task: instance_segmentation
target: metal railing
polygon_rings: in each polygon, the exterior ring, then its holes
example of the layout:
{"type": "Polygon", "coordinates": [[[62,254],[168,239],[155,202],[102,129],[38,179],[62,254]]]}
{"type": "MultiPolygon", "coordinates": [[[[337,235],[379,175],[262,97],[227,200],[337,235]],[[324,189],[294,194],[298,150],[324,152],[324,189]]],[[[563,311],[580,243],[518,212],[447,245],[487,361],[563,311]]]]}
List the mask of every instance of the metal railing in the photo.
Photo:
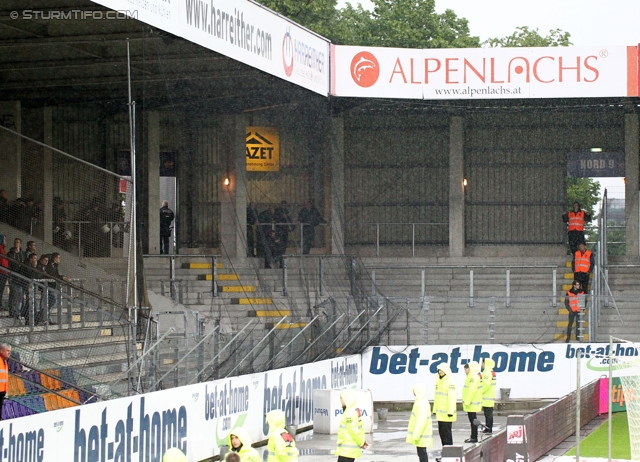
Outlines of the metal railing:
{"type": "Polygon", "coordinates": [[[448,245],[448,231],[449,223],[415,223],[409,222],[387,223],[380,223],[370,222],[368,223],[345,223],[345,229],[349,237],[345,240],[350,245],[375,245],[376,252],[375,256],[380,257],[380,249],[381,245],[390,245],[411,246],[411,257],[415,256],[415,250],[417,245],[448,245]]]}

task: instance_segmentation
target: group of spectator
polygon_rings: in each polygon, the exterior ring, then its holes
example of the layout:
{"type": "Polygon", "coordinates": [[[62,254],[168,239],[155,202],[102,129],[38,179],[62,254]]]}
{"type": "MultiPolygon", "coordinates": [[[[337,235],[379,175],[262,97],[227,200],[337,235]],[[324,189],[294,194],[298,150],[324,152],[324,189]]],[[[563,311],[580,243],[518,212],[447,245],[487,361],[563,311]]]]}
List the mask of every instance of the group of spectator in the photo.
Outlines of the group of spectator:
{"type": "Polygon", "coordinates": [[[34,199],[30,197],[26,198],[21,197],[11,201],[8,198],[6,190],[0,188],[0,222],[6,223],[27,233],[32,234],[32,226],[40,220],[42,213],[42,203],[36,204],[34,199]]]}
{"type": "Polygon", "coordinates": [[[50,313],[57,301],[57,292],[62,281],[68,282],[70,278],[60,274],[59,269],[61,255],[57,253],[38,255],[36,241],[28,241],[26,249],[22,249],[22,242],[21,238],[15,238],[13,247],[6,249],[6,237],[0,233],[0,307],[4,307],[4,294],[7,283],[9,287],[9,296],[6,303],[10,317],[16,318],[29,324],[31,320],[31,314],[34,313],[34,324],[56,324],[50,318],[50,313]],[[35,287],[38,293],[40,302],[35,306],[35,292],[29,292],[33,280],[39,282],[35,287]]]}
{"type": "MultiPolygon", "coordinates": [[[[260,213],[255,204],[251,202],[247,209],[247,257],[265,258],[265,268],[271,268],[282,263],[282,257],[286,252],[289,240],[289,233],[296,229],[296,225],[293,221],[287,201],[283,200],[277,207],[272,205],[260,213]]],[[[302,228],[302,254],[309,254],[315,240],[315,227],[326,222],[313,204],[309,203],[301,208],[298,215],[298,222],[302,228]]]]}

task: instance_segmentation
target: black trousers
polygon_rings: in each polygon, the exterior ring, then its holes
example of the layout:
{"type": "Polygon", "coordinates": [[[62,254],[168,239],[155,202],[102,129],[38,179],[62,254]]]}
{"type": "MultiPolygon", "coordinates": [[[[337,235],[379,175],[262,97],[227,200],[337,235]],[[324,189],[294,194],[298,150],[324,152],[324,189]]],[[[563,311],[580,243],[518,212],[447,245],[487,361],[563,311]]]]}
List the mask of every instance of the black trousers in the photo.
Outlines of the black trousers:
{"type": "Polygon", "coordinates": [[[577,328],[578,330],[577,317],[579,313],[580,312],[574,312],[570,310],[569,309],[568,320],[568,324],[567,328],[566,337],[567,342],[569,341],[571,336],[572,328],[574,321],[576,322],[576,338],[578,333],[577,328]]]}
{"type": "Polygon", "coordinates": [[[339,456],[337,462],[354,462],[355,460],[355,458],[350,458],[342,456],[339,456]]]}
{"type": "Polygon", "coordinates": [[[568,237],[570,250],[573,256],[578,249],[579,244],[584,241],[584,231],[568,231],[568,237]]]}
{"type": "Polygon", "coordinates": [[[483,407],[484,414],[485,418],[485,425],[489,431],[493,431],[493,407],[483,407]]]}
{"type": "Polygon", "coordinates": [[[0,420],[2,420],[2,411],[4,400],[5,400],[6,392],[0,392],[0,420]]]}
{"type": "Polygon", "coordinates": [[[449,445],[453,445],[452,430],[452,422],[448,422],[438,421],[438,429],[441,441],[442,446],[449,445]]]}
{"type": "Polygon", "coordinates": [[[428,455],[427,448],[425,447],[417,447],[417,453],[419,460],[419,462],[428,462],[428,455]]]}
{"type": "Polygon", "coordinates": [[[160,253],[163,254],[169,254],[169,242],[170,234],[168,235],[162,235],[161,233],[160,240],[160,253]]]}
{"type": "Polygon", "coordinates": [[[475,412],[468,412],[468,418],[471,425],[471,439],[478,439],[478,427],[472,423],[476,418],[477,420],[477,413],[475,412]]]}
{"type": "Polygon", "coordinates": [[[575,272],[574,275],[574,279],[581,283],[581,287],[587,295],[588,291],[588,286],[590,277],[590,273],[579,272],[575,272]]]}

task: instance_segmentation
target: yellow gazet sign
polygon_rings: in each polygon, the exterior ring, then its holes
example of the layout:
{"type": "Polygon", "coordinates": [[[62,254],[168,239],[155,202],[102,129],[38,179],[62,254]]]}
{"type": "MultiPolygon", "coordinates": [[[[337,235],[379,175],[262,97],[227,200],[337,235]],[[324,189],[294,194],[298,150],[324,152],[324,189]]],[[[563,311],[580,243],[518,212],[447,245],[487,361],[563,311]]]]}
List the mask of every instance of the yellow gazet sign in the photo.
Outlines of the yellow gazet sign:
{"type": "Polygon", "coordinates": [[[248,126],[246,134],[246,171],[279,171],[279,134],[277,129],[272,127],[264,127],[248,126]]]}

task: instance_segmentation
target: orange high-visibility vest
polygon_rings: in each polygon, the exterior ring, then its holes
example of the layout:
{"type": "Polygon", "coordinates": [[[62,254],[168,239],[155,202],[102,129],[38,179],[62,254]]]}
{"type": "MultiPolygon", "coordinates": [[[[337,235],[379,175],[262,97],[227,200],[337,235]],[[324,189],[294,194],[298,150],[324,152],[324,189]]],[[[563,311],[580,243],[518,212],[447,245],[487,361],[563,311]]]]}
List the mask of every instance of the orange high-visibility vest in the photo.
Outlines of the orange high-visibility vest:
{"type": "Polygon", "coordinates": [[[588,273],[590,270],[590,265],[591,251],[587,250],[582,255],[579,249],[575,254],[575,259],[574,270],[575,272],[588,273]]]}
{"type": "Polygon", "coordinates": [[[568,291],[567,293],[567,297],[569,297],[569,302],[570,310],[573,312],[578,312],[580,311],[579,300],[579,295],[583,295],[585,293],[582,291],[577,294],[572,293],[574,292],[568,291]]]}
{"type": "Polygon", "coordinates": [[[568,213],[568,231],[584,231],[585,219],[585,214],[583,210],[576,213],[572,211],[568,213]]]}
{"type": "Polygon", "coordinates": [[[8,366],[7,362],[3,359],[1,360],[0,361],[0,392],[7,392],[8,390],[8,381],[9,377],[8,370],[8,366]]]}

